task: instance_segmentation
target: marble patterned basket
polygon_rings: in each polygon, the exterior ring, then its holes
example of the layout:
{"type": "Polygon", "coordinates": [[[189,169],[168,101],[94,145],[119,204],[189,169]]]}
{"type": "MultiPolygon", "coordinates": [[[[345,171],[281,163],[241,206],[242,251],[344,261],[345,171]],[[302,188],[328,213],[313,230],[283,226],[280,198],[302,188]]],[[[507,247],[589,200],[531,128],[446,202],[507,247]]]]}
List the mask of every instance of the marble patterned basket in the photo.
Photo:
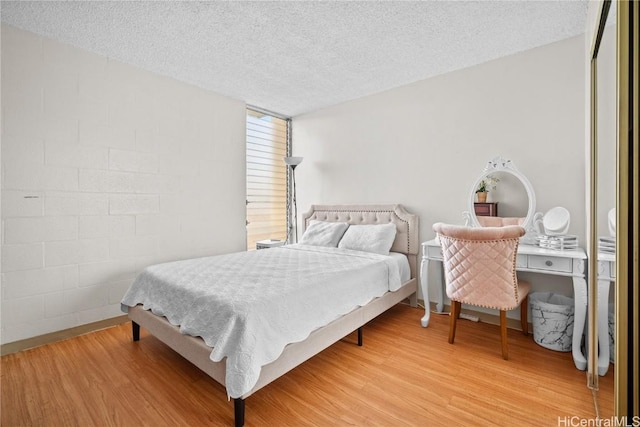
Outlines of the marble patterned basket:
{"type": "Polygon", "coordinates": [[[609,340],[610,362],[615,364],[615,317],[614,304],[610,302],[608,310],[608,324],[609,340]]]}
{"type": "Polygon", "coordinates": [[[547,292],[534,292],[529,295],[529,300],[531,308],[534,341],[538,344],[546,348],[557,351],[567,352],[572,350],[572,342],[574,318],[574,303],[572,298],[547,292]]]}

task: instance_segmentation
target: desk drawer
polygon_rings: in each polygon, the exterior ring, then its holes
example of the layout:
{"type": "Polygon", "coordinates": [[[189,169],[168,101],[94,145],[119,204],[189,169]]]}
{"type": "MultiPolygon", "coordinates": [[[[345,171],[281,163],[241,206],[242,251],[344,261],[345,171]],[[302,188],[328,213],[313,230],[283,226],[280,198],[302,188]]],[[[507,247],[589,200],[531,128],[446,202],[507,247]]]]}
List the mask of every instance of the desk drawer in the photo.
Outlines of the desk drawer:
{"type": "Polygon", "coordinates": [[[551,271],[565,272],[570,273],[572,272],[572,259],[568,258],[564,258],[545,256],[533,255],[528,256],[528,267],[532,269],[546,270],[551,271]]]}
{"type": "Polygon", "coordinates": [[[516,268],[526,268],[527,266],[527,256],[525,255],[517,255],[516,258],[516,268]]]}
{"type": "Polygon", "coordinates": [[[428,257],[431,259],[443,259],[443,257],[441,247],[436,247],[431,246],[427,247],[428,257]]]}
{"type": "Polygon", "coordinates": [[[616,275],[615,267],[615,263],[607,261],[598,261],[598,274],[599,278],[603,278],[605,279],[609,278],[615,280],[615,273],[616,275]]]}

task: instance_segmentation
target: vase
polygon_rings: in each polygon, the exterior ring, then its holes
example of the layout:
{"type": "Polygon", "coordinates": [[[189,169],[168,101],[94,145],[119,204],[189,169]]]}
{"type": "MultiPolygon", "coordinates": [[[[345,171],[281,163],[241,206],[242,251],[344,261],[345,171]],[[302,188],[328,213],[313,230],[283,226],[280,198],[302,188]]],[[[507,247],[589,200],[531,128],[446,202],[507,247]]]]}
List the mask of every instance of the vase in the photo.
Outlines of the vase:
{"type": "Polygon", "coordinates": [[[488,192],[477,192],[477,197],[478,203],[486,203],[487,197],[488,192]]]}

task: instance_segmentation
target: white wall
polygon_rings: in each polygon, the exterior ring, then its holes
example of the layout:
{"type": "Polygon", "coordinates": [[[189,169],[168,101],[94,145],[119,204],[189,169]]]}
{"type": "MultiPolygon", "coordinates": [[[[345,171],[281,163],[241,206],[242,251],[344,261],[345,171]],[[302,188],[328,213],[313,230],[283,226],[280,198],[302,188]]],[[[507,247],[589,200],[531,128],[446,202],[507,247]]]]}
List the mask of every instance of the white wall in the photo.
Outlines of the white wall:
{"type": "MultiPolygon", "coordinates": [[[[471,185],[481,173],[487,161],[498,155],[511,159],[535,188],[538,211],[544,212],[555,206],[567,207],[572,215],[570,233],[576,234],[584,241],[585,220],[584,213],[585,75],[584,39],[577,37],[472,67],[294,118],[293,123],[293,149],[295,155],[304,156],[304,162],[297,170],[298,205],[303,212],[313,203],[402,203],[411,211],[420,215],[422,241],[435,237],[430,225],[438,221],[461,223],[471,185]]],[[[542,288],[559,282],[563,293],[572,293],[569,279],[535,275],[530,280],[542,288]]]]}
{"type": "Polygon", "coordinates": [[[245,104],[2,24],[2,305],[2,344],[121,315],[119,301],[131,281],[144,266],[158,262],[245,249],[245,104]]]}

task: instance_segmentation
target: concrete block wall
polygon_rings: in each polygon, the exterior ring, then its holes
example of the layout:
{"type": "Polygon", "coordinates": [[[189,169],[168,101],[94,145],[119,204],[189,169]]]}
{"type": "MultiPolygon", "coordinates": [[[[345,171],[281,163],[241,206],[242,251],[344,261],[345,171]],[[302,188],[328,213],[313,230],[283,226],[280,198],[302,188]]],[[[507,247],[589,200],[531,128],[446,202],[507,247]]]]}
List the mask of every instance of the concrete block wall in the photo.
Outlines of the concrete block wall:
{"type": "Polygon", "coordinates": [[[2,76],[2,228],[1,343],[8,343],[121,315],[119,300],[137,273],[152,263],[245,250],[245,103],[238,101],[2,24],[1,44],[2,76]]]}

